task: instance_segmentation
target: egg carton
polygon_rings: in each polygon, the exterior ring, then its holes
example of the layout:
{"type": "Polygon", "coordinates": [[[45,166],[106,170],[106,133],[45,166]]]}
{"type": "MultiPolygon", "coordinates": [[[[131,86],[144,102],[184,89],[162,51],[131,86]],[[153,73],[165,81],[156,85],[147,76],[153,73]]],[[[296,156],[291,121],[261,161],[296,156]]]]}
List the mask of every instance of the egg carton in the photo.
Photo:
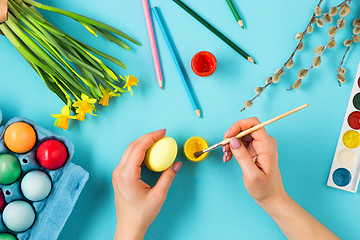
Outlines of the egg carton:
{"type": "Polygon", "coordinates": [[[53,240],[57,239],[60,233],[72,211],[78,198],[90,175],[85,170],[71,162],[74,152],[74,146],[71,141],[64,137],[55,134],[39,126],[32,121],[22,117],[16,117],[10,120],[3,126],[1,126],[2,118],[2,114],[0,110],[0,154],[11,154],[15,156],[19,159],[21,165],[22,171],[21,175],[17,181],[10,185],[0,185],[0,189],[4,192],[6,204],[16,200],[22,200],[31,204],[35,211],[36,216],[35,221],[31,228],[24,232],[18,233],[13,232],[6,228],[2,219],[2,212],[0,212],[0,233],[7,232],[16,235],[19,240],[53,240]],[[35,129],[37,136],[37,143],[30,152],[23,154],[19,154],[12,152],[5,146],[3,137],[6,128],[14,122],[24,122],[29,124],[35,129]],[[20,188],[20,184],[22,179],[26,173],[33,170],[40,170],[48,173],[52,181],[52,189],[48,197],[41,201],[37,202],[32,202],[28,200],[23,196],[20,188]],[[69,158],[63,167],[55,170],[49,170],[42,167],[38,164],[36,157],[36,151],[40,144],[48,139],[55,139],[64,143],[68,150],[69,158]]]}

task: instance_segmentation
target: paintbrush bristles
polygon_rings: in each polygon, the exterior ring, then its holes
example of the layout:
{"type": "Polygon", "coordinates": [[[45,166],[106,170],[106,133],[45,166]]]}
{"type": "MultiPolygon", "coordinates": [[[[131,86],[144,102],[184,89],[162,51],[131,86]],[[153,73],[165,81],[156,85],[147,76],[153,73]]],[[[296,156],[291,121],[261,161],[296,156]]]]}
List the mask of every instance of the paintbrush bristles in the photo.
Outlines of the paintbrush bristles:
{"type": "Polygon", "coordinates": [[[205,153],[204,152],[203,150],[201,151],[195,152],[194,155],[195,158],[198,158],[205,153]]]}

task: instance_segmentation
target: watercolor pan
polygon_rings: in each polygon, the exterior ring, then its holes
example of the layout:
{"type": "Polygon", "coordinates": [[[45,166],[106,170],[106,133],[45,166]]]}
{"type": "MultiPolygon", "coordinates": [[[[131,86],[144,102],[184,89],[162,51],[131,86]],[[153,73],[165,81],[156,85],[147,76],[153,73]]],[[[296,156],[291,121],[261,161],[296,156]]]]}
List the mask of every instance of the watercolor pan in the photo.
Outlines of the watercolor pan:
{"type": "MultiPolygon", "coordinates": [[[[27,230],[23,232],[13,232],[6,227],[2,219],[2,210],[0,210],[0,233],[9,233],[15,235],[18,240],[56,240],[70,215],[80,194],[90,175],[85,170],[70,162],[75,152],[74,146],[70,140],[62,136],[57,135],[39,126],[32,121],[22,117],[16,117],[9,120],[4,126],[0,126],[0,154],[10,154],[18,158],[21,166],[21,174],[17,181],[9,185],[0,185],[0,191],[2,191],[5,197],[5,206],[13,201],[20,200],[28,202],[32,206],[35,211],[36,216],[34,224],[27,230]],[[15,153],[9,150],[4,143],[4,133],[7,127],[16,122],[23,122],[27,123],[34,128],[37,136],[37,141],[32,150],[24,154],[15,153]],[[52,189],[48,197],[43,200],[36,202],[32,202],[26,199],[21,192],[20,185],[22,179],[26,173],[33,170],[40,170],[45,172],[50,176],[52,183],[52,189]],[[38,164],[36,157],[36,151],[40,144],[49,139],[55,139],[62,142],[66,146],[68,153],[68,158],[65,165],[55,170],[49,170],[42,167],[38,164]]],[[[2,114],[0,110],[0,124],[2,120],[2,114]]]]}
{"type": "Polygon", "coordinates": [[[356,194],[359,183],[360,175],[360,64],[359,64],[346,112],[342,127],[335,152],[330,172],[327,183],[328,186],[351,192],[356,194]]]}

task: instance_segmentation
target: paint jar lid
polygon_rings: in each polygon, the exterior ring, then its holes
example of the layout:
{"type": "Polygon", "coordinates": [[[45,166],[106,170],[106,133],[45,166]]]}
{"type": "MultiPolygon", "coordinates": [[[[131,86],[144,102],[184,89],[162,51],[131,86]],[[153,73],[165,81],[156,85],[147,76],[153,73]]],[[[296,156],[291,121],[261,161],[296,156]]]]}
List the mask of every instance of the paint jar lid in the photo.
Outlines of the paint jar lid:
{"type": "Polygon", "coordinates": [[[195,158],[194,153],[205,149],[209,147],[209,146],[206,140],[200,137],[194,136],[196,137],[192,137],[187,140],[184,145],[184,153],[188,160],[192,161],[193,162],[200,162],[206,159],[208,155],[208,152],[204,154],[197,158],[195,158]]]}
{"type": "Polygon", "coordinates": [[[214,55],[211,53],[207,51],[201,51],[194,55],[191,62],[191,67],[195,74],[201,77],[207,77],[213,74],[215,71],[217,67],[217,61],[214,55]]]}

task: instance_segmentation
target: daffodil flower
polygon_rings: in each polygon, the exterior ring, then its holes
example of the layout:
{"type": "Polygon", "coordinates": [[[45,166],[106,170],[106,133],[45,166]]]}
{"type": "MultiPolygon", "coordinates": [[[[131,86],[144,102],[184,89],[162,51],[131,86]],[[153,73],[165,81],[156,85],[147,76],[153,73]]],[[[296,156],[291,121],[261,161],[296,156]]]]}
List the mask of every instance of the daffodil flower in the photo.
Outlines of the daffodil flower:
{"type": "Polygon", "coordinates": [[[82,93],[81,98],[82,99],[77,101],[72,105],[76,108],[77,118],[80,121],[84,121],[86,113],[88,113],[94,116],[97,116],[91,112],[96,111],[95,107],[94,103],[95,104],[97,100],[93,98],[89,98],[86,94],[82,93]]]}
{"type": "Polygon", "coordinates": [[[112,97],[117,97],[121,95],[119,94],[118,94],[112,91],[107,87],[105,90],[104,88],[100,83],[99,87],[103,95],[104,96],[100,99],[99,104],[103,105],[104,106],[108,106],[109,100],[112,97]]]}
{"type": "Polygon", "coordinates": [[[70,116],[70,107],[68,106],[64,106],[61,111],[61,114],[52,114],[51,116],[55,118],[56,118],[54,126],[56,126],[65,130],[68,129],[69,123],[69,119],[76,119],[76,117],[74,116],[70,116]]]}
{"type": "Polygon", "coordinates": [[[126,83],[123,88],[123,89],[127,88],[129,92],[131,92],[132,97],[133,95],[132,88],[130,87],[135,86],[137,86],[137,84],[139,81],[137,78],[132,75],[128,76],[125,76],[125,78],[121,76],[119,77],[122,79],[126,81],[126,83]]]}

